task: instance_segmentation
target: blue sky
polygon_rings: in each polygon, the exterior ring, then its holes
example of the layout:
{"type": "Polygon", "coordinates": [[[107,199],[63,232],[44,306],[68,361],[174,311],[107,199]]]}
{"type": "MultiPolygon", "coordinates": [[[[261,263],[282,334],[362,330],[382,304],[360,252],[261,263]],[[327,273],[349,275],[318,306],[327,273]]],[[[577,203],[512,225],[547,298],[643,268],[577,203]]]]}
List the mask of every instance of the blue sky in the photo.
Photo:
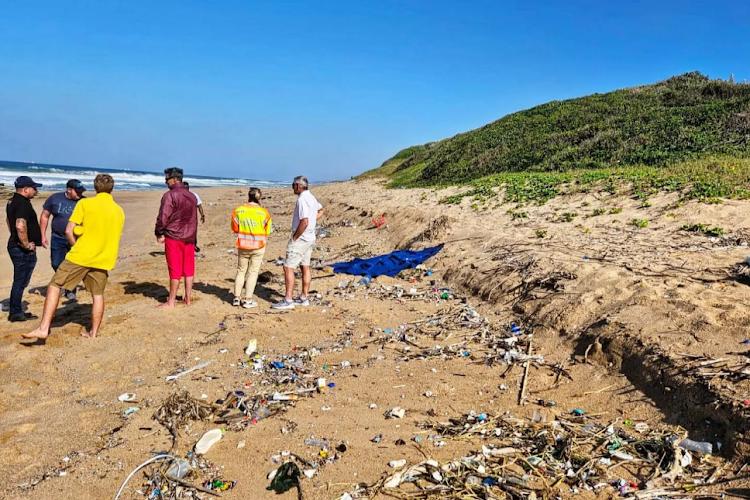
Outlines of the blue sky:
{"type": "Polygon", "coordinates": [[[32,1],[0,3],[0,159],[157,171],[171,165],[198,174],[284,180],[303,173],[315,181],[344,179],[376,166],[402,148],[451,136],[536,104],[660,80],[695,69],[715,78],[750,78],[750,5],[745,1],[693,2],[511,1],[264,1],[32,1]]]}

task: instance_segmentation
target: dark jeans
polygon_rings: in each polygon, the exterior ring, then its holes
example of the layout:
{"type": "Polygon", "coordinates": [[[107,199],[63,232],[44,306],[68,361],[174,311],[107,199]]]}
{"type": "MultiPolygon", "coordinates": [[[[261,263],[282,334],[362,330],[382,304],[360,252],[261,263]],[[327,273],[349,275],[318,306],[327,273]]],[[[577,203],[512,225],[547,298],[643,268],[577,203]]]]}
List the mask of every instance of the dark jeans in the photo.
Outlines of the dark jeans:
{"type": "Polygon", "coordinates": [[[22,302],[22,296],[25,289],[28,285],[37,262],[37,257],[36,252],[30,253],[18,248],[11,248],[8,251],[14,267],[14,277],[10,297],[10,308],[9,315],[14,317],[23,315],[22,302]]]}
{"type": "Polygon", "coordinates": [[[51,262],[52,268],[56,271],[65,258],[67,254],[70,250],[71,246],[66,237],[57,235],[53,233],[51,237],[50,246],[51,262]]]}

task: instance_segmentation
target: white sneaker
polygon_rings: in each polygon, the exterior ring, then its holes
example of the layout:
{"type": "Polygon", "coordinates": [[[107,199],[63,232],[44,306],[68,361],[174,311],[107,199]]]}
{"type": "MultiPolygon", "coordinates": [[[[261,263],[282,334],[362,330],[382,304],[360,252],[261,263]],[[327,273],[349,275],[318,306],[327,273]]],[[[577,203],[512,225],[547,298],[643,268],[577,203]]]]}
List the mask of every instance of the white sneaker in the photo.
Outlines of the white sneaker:
{"type": "Polygon", "coordinates": [[[294,309],[295,307],[295,303],[294,301],[290,301],[285,298],[280,301],[275,303],[271,306],[274,309],[287,310],[294,309]]]}
{"type": "Polygon", "coordinates": [[[241,303],[241,299],[239,297],[235,297],[233,300],[232,305],[236,307],[239,307],[241,303]]]}
{"type": "Polygon", "coordinates": [[[248,309],[258,307],[258,303],[254,301],[250,300],[243,300],[242,303],[242,307],[248,309]]]}

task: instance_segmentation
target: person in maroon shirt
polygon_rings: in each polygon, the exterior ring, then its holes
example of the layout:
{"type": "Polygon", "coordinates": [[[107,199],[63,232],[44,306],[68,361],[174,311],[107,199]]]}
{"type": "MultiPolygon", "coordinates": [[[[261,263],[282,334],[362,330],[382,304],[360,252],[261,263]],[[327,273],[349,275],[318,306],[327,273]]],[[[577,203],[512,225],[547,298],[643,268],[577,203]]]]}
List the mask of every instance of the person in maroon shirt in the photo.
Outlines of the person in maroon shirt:
{"type": "Polygon", "coordinates": [[[183,170],[179,168],[169,168],[164,170],[166,183],[169,188],[168,192],[163,195],[160,208],[155,227],[156,242],[165,244],[165,253],[170,279],[169,296],[166,302],[157,307],[175,307],[176,298],[181,278],[185,278],[185,292],[184,303],[190,306],[195,269],[195,246],[198,220],[197,215],[197,199],[183,184],[183,170]]]}

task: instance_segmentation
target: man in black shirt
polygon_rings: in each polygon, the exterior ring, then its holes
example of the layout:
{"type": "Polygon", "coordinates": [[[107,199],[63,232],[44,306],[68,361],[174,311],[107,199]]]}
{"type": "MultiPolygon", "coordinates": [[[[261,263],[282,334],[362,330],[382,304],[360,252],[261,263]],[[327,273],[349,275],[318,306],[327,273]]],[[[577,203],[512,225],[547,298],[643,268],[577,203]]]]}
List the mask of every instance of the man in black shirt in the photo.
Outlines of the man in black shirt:
{"type": "Polygon", "coordinates": [[[11,235],[8,244],[8,251],[14,267],[14,277],[10,297],[10,311],[8,319],[12,322],[36,319],[38,317],[30,313],[24,313],[22,307],[22,298],[23,292],[28,285],[37,262],[36,246],[42,246],[42,237],[36,214],[30,201],[36,194],[38,189],[43,184],[35,183],[29,176],[19,176],[15,182],[16,192],[6,205],[6,222],[11,235]]]}

